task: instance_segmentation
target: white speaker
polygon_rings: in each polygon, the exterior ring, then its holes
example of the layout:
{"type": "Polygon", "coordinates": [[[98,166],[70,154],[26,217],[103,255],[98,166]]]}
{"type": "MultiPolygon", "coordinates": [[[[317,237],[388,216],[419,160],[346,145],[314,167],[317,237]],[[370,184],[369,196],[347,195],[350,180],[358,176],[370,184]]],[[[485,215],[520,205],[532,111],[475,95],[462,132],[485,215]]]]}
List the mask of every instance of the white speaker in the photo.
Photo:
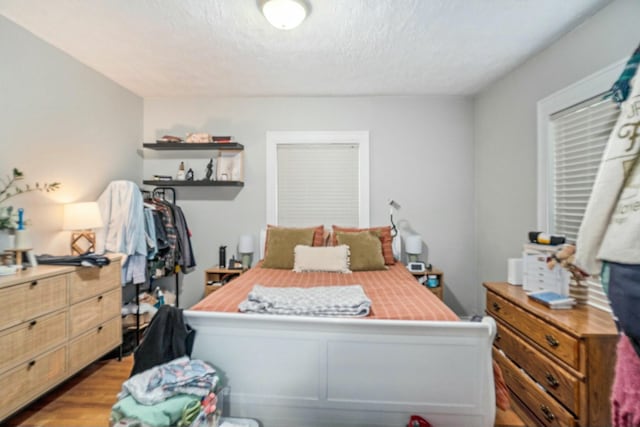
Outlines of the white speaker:
{"type": "Polygon", "coordinates": [[[514,285],[523,285],[523,271],[522,258],[509,258],[508,261],[508,272],[507,283],[514,285]]]}

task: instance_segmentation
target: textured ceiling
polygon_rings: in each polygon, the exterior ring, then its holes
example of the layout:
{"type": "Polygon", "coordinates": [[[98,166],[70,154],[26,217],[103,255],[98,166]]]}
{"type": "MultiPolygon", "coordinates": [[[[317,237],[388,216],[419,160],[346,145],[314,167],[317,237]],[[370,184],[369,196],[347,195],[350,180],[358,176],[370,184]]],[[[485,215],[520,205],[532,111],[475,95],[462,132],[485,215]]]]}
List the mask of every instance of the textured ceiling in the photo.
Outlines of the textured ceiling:
{"type": "Polygon", "coordinates": [[[0,14],[142,97],[179,97],[223,95],[260,96],[472,94],[525,60],[529,55],[546,46],[607,4],[611,0],[307,0],[312,12],[302,26],[290,31],[277,30],[269,24],[259,11],[256,0],[0,0],[0,14]]]}

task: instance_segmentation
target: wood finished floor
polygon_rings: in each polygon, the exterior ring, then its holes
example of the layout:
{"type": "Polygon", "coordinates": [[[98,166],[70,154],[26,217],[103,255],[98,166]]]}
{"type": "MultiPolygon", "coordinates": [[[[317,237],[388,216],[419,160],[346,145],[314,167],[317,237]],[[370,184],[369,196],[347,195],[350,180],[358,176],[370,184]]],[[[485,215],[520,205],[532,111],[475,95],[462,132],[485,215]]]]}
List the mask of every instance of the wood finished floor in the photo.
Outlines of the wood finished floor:
{"type": "MultiPolygon", "coordinates": [[[[40,427],[108,427],[108,422],[110,411],[122,384],[128,377],[134,360],[130,356],[120,361],[116,359],[97,362],[91,365],[69,380],[0,424],[9,427],[17,426],[40,427]]],[[[524,427],[523,423],[513,411],[504,411],[498,410],[495,427],[524,427]]]]}

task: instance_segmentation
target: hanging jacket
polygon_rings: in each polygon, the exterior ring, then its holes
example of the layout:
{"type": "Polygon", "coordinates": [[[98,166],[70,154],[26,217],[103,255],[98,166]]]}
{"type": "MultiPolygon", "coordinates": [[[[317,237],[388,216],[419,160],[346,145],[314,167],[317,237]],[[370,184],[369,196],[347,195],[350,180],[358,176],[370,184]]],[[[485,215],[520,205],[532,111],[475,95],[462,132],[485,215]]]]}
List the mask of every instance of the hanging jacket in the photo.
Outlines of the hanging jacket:
{"type": "Polygon", "coordinates": [[[195,336],[195,330],[185,323],[182,309],[167,305],[162,305],[153,317],[150,323],[141,343],[134,352],[134,364],[130,377],[158,365],[164,364],[180,357],[186,356],[190,357],[195,336]]]}
{"type": "Polygon", "coordinates": [[[122,283],[144,283],[146,274],[146,256],[147,252],[146,243],[145,225],[142,196],[139,189],[135,183],[128,181],[112,181],[97,200],[103,220],[104,226],[96,231],[96,254],[102,254],[109,252],[124,254],[122,262],[122,283]]]}

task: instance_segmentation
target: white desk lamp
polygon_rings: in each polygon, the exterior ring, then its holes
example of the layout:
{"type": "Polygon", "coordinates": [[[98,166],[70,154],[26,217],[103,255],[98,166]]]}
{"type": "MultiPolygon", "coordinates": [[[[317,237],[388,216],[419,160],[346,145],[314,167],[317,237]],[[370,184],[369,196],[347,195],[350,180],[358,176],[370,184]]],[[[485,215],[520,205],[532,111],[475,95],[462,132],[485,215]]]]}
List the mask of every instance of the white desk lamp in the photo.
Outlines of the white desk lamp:
{"type": "Polygon", "coordinates": [[[418,261],[418,257],[422,252],[422,239],[420,235],[413,234],[415,235],[410,235],[405,238],[405,250],[408,255],[409,262],[413,262],[418,261]]]}
{"type": "Polygon", "coordinates": [[[251,259],[251,255],[254,251],[254,247],[253,236],[248,234],[246,235],[241,235],[239,240],[238,249],[239,252],[242,256],[242,265],[245,270],[250,267],[251,259]]]}

